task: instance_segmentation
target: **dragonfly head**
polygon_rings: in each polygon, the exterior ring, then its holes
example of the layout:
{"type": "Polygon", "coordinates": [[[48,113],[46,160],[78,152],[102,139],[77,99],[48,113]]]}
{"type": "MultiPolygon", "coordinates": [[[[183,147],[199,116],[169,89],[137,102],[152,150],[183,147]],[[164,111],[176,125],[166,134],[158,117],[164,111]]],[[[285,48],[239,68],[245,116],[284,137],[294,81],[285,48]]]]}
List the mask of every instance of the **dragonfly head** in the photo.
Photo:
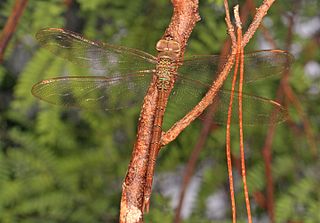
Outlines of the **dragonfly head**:
{"type": "Polygon", "coordinates": [[[166,40],[162,39],[158,41],[156,45],[156,48],[159,53],[159,56],[162,57],[169,57],[174,59],[178,59],[180,54],[180,44],[177,42],[173,40],[166,40]]]}

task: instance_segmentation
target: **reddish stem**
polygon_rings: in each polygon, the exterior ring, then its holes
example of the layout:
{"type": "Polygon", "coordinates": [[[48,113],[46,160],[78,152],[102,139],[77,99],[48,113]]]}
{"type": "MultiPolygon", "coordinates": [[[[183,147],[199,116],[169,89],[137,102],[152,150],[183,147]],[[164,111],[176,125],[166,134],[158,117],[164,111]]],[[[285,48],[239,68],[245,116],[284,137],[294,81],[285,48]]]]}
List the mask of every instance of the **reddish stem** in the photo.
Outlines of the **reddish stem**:
{"type": "MultiPolygon", "coordinates": [[[[243,129],[243,123],[242,116],[243,118],[242,101],[243,82],[244,72],[244,51],[243,47],[240,47],[240,65],[239,86],[239,93],[238,98],[239,106],[238,104],[239,114],[239,123],[240,147],[241,167],[241,172],[244,189],[245,200],[247,212],[248,222],[252,223],[252,219],[251,212],[249,195],[247,185],[246,177],[245,156],[244,149],[244,145],[243,140],[244,142],[243,129]]],[[[241,41],[242,36],[242,32],[240,18],[239,16],[235,16],[239,28],[238,29],[238,37],[241,41]]]]}
{"type": "Polygon", "coordinates": [[[22,15],[25,8],[28,2],[28,0],[16,0],[11,14],[10,15],[8,19],[0,36],[0,63],[2,63],[4,54],[8,44],[14,33],[17,26],[19,20],[22,15]]]}
{"type": "MultiPolygon", "coordinates": [[[[230,131],[231,126],[232,114],[232,108],[234,96],[234,92],[236,83],[237,75],[239,64],[239,54],[237,53],[235,66],[232,84],[230,99],[229,103],[227,120],[226,133],[226,154],[228,171],[229,185],[231,203],[232,211],[232,222],[235,223],[236,221],[236,208],[234,190],[233,175],[232,170],[231,139],[230,131]]],[[[237,51],[239,50],[239,46],[241,45],[241,42],[238,42],[238,46],[237,51]]]]}

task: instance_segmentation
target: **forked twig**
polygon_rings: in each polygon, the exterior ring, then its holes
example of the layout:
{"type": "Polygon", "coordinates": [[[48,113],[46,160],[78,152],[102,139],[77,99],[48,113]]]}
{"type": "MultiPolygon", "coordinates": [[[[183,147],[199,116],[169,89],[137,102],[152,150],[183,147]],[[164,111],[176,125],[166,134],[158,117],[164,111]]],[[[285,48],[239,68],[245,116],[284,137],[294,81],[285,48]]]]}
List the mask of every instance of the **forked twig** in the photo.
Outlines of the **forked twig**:
{"type": "Polygon", "coordinates": [[[226,130],[226,153],[227,165],[229,182],[230,198],[231,202],[232,218],[232,222],[235,223],[236,221],[236,210],[235,195],[234,191],[233,174],[232,168],[231,143],[231,137],[230,133],[231,127],[232,112],[232,108],[234,96],[235,87],[237,80],[237,73],[238,73],[241,54],[241,39],[242,35],[241,30],[241,26],[239,20],[238,7],[235,7],[234,11],[236,19],[238,20],[237,25],[237,49],[236,60],[233,77],[231,91],[229,104],[228,109],[227,121],[226,130]]]}
{"type": "MultiPolygon", "coordinates": [[[[239,114],[240,128],[241,150],[242,157],[241,160],[242,174],[243,178],[247,209],[249,222],[252,222],[251,214],[250,205],[247,187],[246,180],[245,170],[244,155],[243,143],[242,122],[242,116],[241,118],[242,110],[242,98],[239,98],[239,114]]],[[[236,221],[236,217],[235,204],[233,188],[232,168],[231,161],[230,138],[230,131],[231,113],[228,115],[229,131],[227,130],[227,141],[229,139],[229,143],[227,142],[227,152],[228,168],[230,185],[231,201],[232,205],[233,221],[234,223],[236,221]]],[[[228,25],[229,29],[227,29],[233,33],[233,29],[231,24],[227,1],[224,1],[226,10],[226,21],[228,25]]],[[[252,36],[252,32],[256,27],[257,22],[253,24],[255,25],[251,25],[246,37],[248,42],[252,36]]],[[[180,219],[179,215],[182,203],[182,199],[181,197],[175,219],[180,219]]],[[[235,12],[240,30],[241,30],[240,22],[240,18],[238,13],[238,9],[236,9],[235,12]]],[[[262,17],[263,13],[259,13],[255,18],[259,21],[262,17]]],[[[243,64],[243,48],[239,47],[241,48],[240,53],[242,61],[242,66],[243,64]]],[[[235,36],[231,34],[231,38],[233,42],[233,50],[234,48],[235,36]]],[[[270,2],[266,1],[265,3],[270,7],[273,1],[270,2]]],[[[243,76],[243,65],[240,72],[243,76]]],[[[239,38],[241,42],[242,33],[241,32],[239,38]]],[[[194,162],[189,166],[194,166],[195,160],[194,162]]],[[[184,190],[182,191],[181,196],[182,198],[184,190]]],[[[239,41],[238,46],[242,45],[239,41]]],[[[239,62],[239,58],[237,58],[237,62],[239,62]]],[[[242,85],[238,87],[242,89],[242,85]]],[[[184,186],[188,183],[184,182],[184,186]]],[[[235,72],[238,71],[236,67],[235,72]]],[[[260,9],[264,9],[261,6],[260,9]]],[[[231,109],[230,110],[227,112],[231,112],[231,109]]],[[[241,97],[241,94],[238,96],[241,97]]],[[[165,144],[167,143],[163,142],[165,144]]],[[[235,78],[234,81],[235,83],[235,78]]],[[[228,129],[228,124],[227,127],[228,129]]],[[[197,151],[199,150],[194,150],[197,151]]],[[[232,106],[232,102],[231,103],[232,106]]]]}
{"type": "Polygon", "coordinates": [[[244,69],[244,60],[243,47],[241,46],[242,38],[242,29],[241,22],[239,14],[238,4],[234,9],[237,31],[237,50],[236,63],[232,83],[230,99],[228,111],[227,125],[226,130],[226,151],[228,171],[229,181],[230,194],[232,210],[232,217],[233,223],[237,222],[236,221],[236,208],[234,194],[234,190],[232,169],[231,146],[230,138],[231,140],[230,132],[232,113],[232,108],[234,96],[235,87],[237,80],[237,75],[240,65],[239,78],[239,93],[238,97],[239,121],[240,147],[241,163],[241,173],[244,187],[244,191],[247,210],[248,222],[252,223],[250,203],[247,186],[246,179],[246,173],[244,153],[243,136],[242,111],[242,92],[244,69]]]}
{"type": "MultiPolygon", "coordinates": [[[[208,107],[212,102],[218,91],[222,86],[230,71],[233,65],[236,53],[236,49],[235,44],[231,47],[231,51],[228,56],[224,67],[219,74],[217,79],[214,81],[209,90],[199,103],[187,114],[181,119],[172,126],[168,131],[163,134],[162,139],[162,145],[166,145],[170,142],[174,140],[182,131],[208,107]]],[[[274,1],[275,0],[265,0],[261,6],[258,9],[253,21],[244,35],[242,41],[242,47],[244,47],[252,37],[264,17],[274,1]]],[[[232,42],[235,42],[235,37],[233,33],[233,27],[230,20],[228,18],[230,12],[226,12],[226,22],[228,27],[228,31],[231,37],[232,42]]]]}
{"type": "MultiPolygon", "coordinates": [[[[190,155],[185,169],[183,178],[180,189],[179,201],[177,206],[175,210],[175,216],[174,223],[181,223],[181,213],[183,206],[184,199],[186,190],[190,182],[191,177],[193,174],[196,167],[196,163],[198,159],[200,154],[203,149],[208,137],[215,129],[213,121],[213,114],[215,113],[216,107],[213,103],[209,107],[204,118],[201,131],[196,143],[190,155]]],[[[250,3],[248,0],[241,9],[241,21],[246,22],[249,14],[250,3]]],[[[227,54],[228,55],[231,43],[231,39],[226,39],[223,45],[222,49],[220,53],[221,58],[225,58],[227,54]]],[[[222,59],[217,67],[219,71],[222,67],[222,59]]]]}

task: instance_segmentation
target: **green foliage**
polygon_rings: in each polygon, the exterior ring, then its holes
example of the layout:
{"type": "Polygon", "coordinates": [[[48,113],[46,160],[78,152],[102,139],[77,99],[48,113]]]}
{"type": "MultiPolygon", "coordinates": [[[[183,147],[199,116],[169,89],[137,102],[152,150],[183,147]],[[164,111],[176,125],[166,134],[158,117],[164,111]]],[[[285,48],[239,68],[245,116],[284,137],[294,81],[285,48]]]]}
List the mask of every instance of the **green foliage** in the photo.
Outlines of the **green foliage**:
{"type": "MultiPolygon", "coordinates": [[[[20,21],[0,68],[0,222],[7,223],[17,222],[28,223],[56,223],[60,222],[79,223],[118,222],[121,187],[131,155],[133,144],[135,139],[139,110],[138,106],[113,112],[91,111],[55,106],[36,99],[31,93],[32,85],[44,79],[66,75],[90,75],[90,70],[71,65],[68,61],[60,59],[38,46],[34,36],[39,29],[47,27],[64,27],[80,33],[89,38],[139,49],[155,55],[155,43],[161,37],[171,18],[172,8],[170,1],[78,0],[68,7],[61,1],[30,1],[20,21]],[[24,55],[22,61],[19,55],[24,55]]],[[[304,133],[301,117],[295,107],[291,105],[288,110],[292,122],[280,124],[276,129],[272,147],[273,151],[272,170],[274,184],[275,212],[276,222],[320,222],[319,211],[320,194],[319,187],[319,159],[314,159],[308,140],[304,133]]],[[[195,194],[195,203],[192,208],[190,217],[184,222],[230,222],[230,215],[227,170],[225,154],[225,126],[214,126],[209,136],[197,162],[197,179],[201,180],[199,192],[195,194]],[[219,219],[208,219],[206,212],[208,197],[218,192],[223,191],[227,196],[225,215],[219,219]]],[[[303,49],[297,56],[291,70],[289,81],[302,103],[302,108],[309,119],[318,147],[319,141],[319,115],[320,111],[319,98],[319,77],[311,77],[304,74],[306,64],[310,61],[320,61],[319,48],[315,40],[293,33],[293,44],[303,49]]],[[[200,13],[202,20],[197,24],[188,43],[186,55],[197,54],[214,54],[219,53],[227,35],[222,4],[222,0],[216,1],[200,1],[200,13]]],[[[268,126],[245,127],[245,143],[247,170],[247,179],[254,218],[259,220],[267,217],[267,210],[260,206],[253,195],[257,192],[265,194],[267,190],[264,162],[262,152],[268,126]]],[[[191,125],[173,142],[160,152],[156,173],[166,173],[180,169],[187,163],[199,137],[204,121],[197,121],[191,125]]],[[[280,47],[286,46],[287,27],[281,15],[295,10],[290,1],[277,1],[268,14],[271,24],[267,25],[280,47]]],[[[145,217],[146,222],[173,222],[174,212],[171,206],[171,198],[158,192],[156,184],[151,203],[151,212],[145,217]]],[[[253,94],[275,99],[279,81],[272,80],[249,86],[246,90],[253,94]]],[[[234,165],[235,189],[239,222],[246,222],[243,189],[239,171],[234,165]]],[[[306,20],[314,18],[319,1],[313,0],[307,4],[303,2],[298,13],[306,20]]],[[[0,2],[0,27],[3,27],[5,19],[10,15],[14,0],[0,2]]],[[[235,159],[239,157],[239,143],[238,130],[233,127],[231,144],[235,159]]],[[[259,31],[247,51],[259,49],[263,34],[259,31]]],[[[250,115],[257,106],[251,106],[246,111],[250,115]]],[[[183,98],[185,104],[192,103],[191,98],[183,98]]],[[[168,114],[168,124],[175,120],[168,114]]],[[[173,112],[180,108],[175,108],[167,112],[173,112]]]]}

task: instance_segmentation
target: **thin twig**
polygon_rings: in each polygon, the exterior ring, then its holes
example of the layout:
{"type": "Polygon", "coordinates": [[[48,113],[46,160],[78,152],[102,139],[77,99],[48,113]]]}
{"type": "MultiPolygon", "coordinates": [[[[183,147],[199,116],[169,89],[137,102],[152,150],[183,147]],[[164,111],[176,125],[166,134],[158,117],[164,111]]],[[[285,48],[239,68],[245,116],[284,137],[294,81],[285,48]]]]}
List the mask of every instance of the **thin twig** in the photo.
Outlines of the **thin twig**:
{"type": "Polygon", "coordinates": [[[236,36],[234,31],[234,27],[233,26],[230,18],[230,14],[228,2],[227,0],[224,0],[224,6],[226,14],[225,20],[227,25],[228,31],[229,36],[230,34],[231,41],[234,47],[236,47],[236,36]]]}
{"type": "MultiPolygon", "coordinates": [[[[240,46],[240,63],[239,84],[239,91],[238,100],[239,106],[238,104],[239,114],[239,124],[240,146],[241,168],[241,172],[244,189],[245,200],[247,212],[248,222],[252,223],[252,220],[250,202],[249,195],[247,186],[246,175],[245,159],[244,146],[243,125],[243,123],[242,116],[243,118],[242,101],[243,81],[244,77],[244,48],[240,46]]],[[[238,7],[235,7],[235,16],[236,24],[238,28],[238,38],[241,43],[242,37],[242,29],[241,22],[238,10],[238,7]]]]}
{"type": "Polygon", "coordinates": [[[28,2],[28,0],[16,0],[11,14],[10,15],[6,23],[0,36],[0,63],[2,63],[5,51],[10,40],[11,39],[16,28],[19,20],[22,15],[25,8],[28,2]]]}
{"type": "Polygon", "coordinates": [[[264,16],[266,15],[268,10],[274,2],[276,0],[264,0],[262,4],[257,10],[253,20],[245,34],[243,36],[242,42],[242,46],[245,47],[249,41],[253,36],[256,31],[260,25],[264,16]]]}
{"type": "MultiPolygon", "coordinates": [[[[269,30],[262,22],[260,25],[260,29],[262,32],[265,39],[272,47],[273,48],[277,48],[274,39],[273,39],[269,30]]],[[[250,12],[253,16],[255,15],[256,11],[255,2],[252,0],[246,0],[247,5],[250,12]]]]}
{"type": "Polygon", "coordinates": [[[237,72],[238,74],[241,52],[241,32],[238,31],[241,30],[240,19],[238,12],[238,6],[236,6],[234,10],[237,21],[236,25],[237,29],[237,51],[236,60],[233,77],[231,91],[227,117],[226,134],[226,153],[227,165],[229,182],[230,198],[231,202],[232,218],[232,223],[236,223],[236,209],[235,196],[234,189],[233,174],[232,161],[231,140],[231,136],[230,132],[231,132],[232,110],[234,96],[235,88],[237,80],[237,72]]]}
{"type": "Polygon", "coordinates": [[[239,66],[239,55],[241,43],[241,38],[237,38],[238,42],[237,43],[237,52],[235,65],[232,83],[230,98],[228,109],[227,121],[226,130],[226,153],[227,165],[229,182],[230,198],[231,202],[232,218],[232,222],[235,223],[236,221],[236,208],[233,178],[232,162],[231,141],[231,136],[230,132],[231,130],[232,110],[234,95],[235,87],[237,79],[237,74],[239,66]]]}

